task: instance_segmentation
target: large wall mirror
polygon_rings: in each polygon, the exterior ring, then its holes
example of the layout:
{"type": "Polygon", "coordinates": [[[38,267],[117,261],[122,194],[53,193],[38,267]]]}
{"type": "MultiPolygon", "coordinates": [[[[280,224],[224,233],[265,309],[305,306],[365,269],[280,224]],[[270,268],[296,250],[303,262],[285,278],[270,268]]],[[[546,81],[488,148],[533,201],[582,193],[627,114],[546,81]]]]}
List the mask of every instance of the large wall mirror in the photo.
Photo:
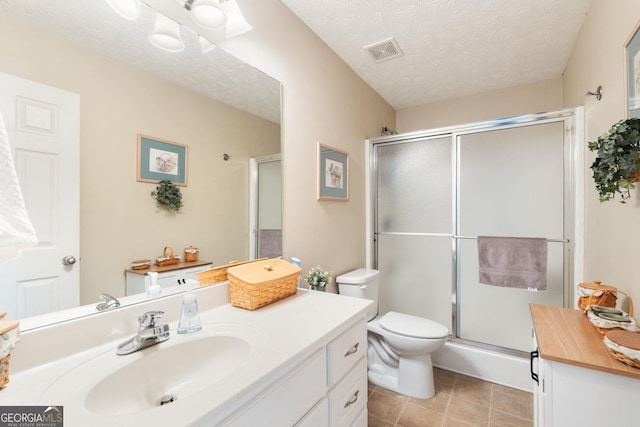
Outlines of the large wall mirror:
{"type": "MultiPolygon", "coordinates": [[[[140,17],[131,22],[116,14],[104,0],[3,0],[0,4],[0,72],[77,94],[79,98],[79,252],[75,266],[79,271],[78,304],[92,309],[99,301],[99,293],[108,293],[118,298],[125,297],[125,271],[135,259],[151,259],[161,255],[165,247],[171,247],[177,255],[190,246],[199,247],[199,259],[217,265],[254,256],[250,206],[250,168],[255,159],[280,157],[280,83],[228,54],[220,47],[204,52],[199,35],[183,25],[179,28],[186,48],[179,52],[163,51],[150,44],[148,38],[153,30],[156,11],[143,3],[140,17]],[[177,214],[158,207],[151,195],[157,184],[137,181],[137,139],[139,134],[188,146],[188,182],[181,190],[184,205],[177,214]]],[[[18,318],[40,314],[40,307],[26,312],[8,314],[18,318]]],[[[55,306],[57,297],[53,295],[45,304],[55,306]]],[[[0,275],[7,274],[6,265],[0,265],[0,275]]],[[[27,262],[21,269],[26,270],[35,267],[27,262]]],[[[277,220],[271,223],[271,228],[281,227],[277,220]]],[[[35,205],[27,200],[27,207],[35,205]]]]}

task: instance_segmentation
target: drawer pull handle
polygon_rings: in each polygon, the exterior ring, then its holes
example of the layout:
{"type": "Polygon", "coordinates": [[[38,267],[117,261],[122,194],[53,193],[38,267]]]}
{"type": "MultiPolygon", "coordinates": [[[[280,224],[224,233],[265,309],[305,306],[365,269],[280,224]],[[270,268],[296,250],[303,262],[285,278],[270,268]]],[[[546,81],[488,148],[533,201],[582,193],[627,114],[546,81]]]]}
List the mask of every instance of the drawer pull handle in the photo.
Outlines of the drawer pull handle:
{"type": "Polygon", "coordinates": [[[351,399],[349,401],[348,400],[344,406],[344,408],[346,408],[356,403],[358,399],[359,390],[356,390],[356,391],[351,399]]]}
{"type": "Polygon", "coordinates": [[[532,379],[539,385],[539,378],[538,374],[533,372],[533,366],[534,358],[538,358],[539,356],[539,352],[540,351],[537,350],[530,352],[530,370],[532,379]]]}
{"type": "Polygon", "coordinates": [[[352,348],[345,353],[344,357],[347,357],[357,352],[359,345],[359,343],[356,343],[352,348]]]}

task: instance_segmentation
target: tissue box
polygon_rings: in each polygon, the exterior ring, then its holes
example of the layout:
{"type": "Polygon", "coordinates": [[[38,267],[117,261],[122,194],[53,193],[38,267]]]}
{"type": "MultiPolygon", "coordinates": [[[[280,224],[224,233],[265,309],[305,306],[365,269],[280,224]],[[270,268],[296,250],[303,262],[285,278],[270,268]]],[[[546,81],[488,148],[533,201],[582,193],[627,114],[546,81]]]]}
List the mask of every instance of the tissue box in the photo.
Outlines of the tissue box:
{"type": "Polygon", "coordinates": [[[301,268],[281,259],[268,259],[228,268],[227,273],[230,292],[230,301],[233,306],[247,309],[254,310],[291,295],[297,293],[297,283],[301,268]]]}

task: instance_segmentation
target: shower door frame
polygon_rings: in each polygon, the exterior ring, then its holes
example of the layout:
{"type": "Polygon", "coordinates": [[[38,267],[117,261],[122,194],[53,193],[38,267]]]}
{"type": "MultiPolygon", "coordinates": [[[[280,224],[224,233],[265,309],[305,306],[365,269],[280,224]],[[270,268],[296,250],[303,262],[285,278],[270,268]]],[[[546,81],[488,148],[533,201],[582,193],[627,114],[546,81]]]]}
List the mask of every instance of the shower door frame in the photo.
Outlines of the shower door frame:
{"type": "Polygon", "coordinates": [[[584,258],[584,113],[583,107],[550,112],[531,114],[500,119],[374,138],[366,140],[366,233],[367,239],[366,250],[367,268],[377,268],[378,259],[377,236],[385,234],[392,235],[404,235],[451,236],[451,250],[452,270],[451,297],[452,331],[448,340],[456,343],[520,357],[529,357],[528,353],[517,350],[465,339],[458,337],[458,315],[457,292],[459,282],[458,271],[458,243],[460,239],[472,238],[477,236],[462,236],[458,234],[459,226],[459,214],[458,210],[460,173],[458,151],[461,136],[486,131],[492,131],[555,122],[564,122],[564,192],[565,196],[564,235],[564,274],[563,307],[575,307],[576,295],[576,287],[570,284],[583,282],[584,258]],[[376,191],[378,187],[375,148],[380,145],[396,144],[445,137],[451,137],[452,187],[452,234],[387,232],[381,234],[377,229],[377,200],[376,191]]]}

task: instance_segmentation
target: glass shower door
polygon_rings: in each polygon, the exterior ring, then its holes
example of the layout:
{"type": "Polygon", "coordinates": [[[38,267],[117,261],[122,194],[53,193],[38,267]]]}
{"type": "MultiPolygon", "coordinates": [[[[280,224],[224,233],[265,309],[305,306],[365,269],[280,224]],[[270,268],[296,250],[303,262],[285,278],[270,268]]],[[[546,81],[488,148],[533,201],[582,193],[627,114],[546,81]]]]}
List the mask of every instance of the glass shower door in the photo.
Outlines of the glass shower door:
{"type": "Polygon", "coordinates": [[[565,136],[563,120],[553,122],[466,134],[457,137],[458,153],[458,189],[457,216],[458,220],[457,257],[457,336],[463,339],[516,350],[529,351],[531,344],[531,325],[529,303],[563,306],[565,273],[565,210],[568,206],[565,181],[565,136]],[[547,290],[534,292],[523,289],[492,286],[478,283],[478,267],[477,236],[539,237],[548,239],[547,290]]]}
{"type": "Polygon", "coordinates": [[[446,136],[378,146],[376,150],[376,232],[377,267],[380,271],[379,312],[384,313],[392,310],[429,318],[451,328],[452,322],[451,300],[452,290],[451,232],[453,223],[452,208],[452,149],[451,136],[446,136]]]}

